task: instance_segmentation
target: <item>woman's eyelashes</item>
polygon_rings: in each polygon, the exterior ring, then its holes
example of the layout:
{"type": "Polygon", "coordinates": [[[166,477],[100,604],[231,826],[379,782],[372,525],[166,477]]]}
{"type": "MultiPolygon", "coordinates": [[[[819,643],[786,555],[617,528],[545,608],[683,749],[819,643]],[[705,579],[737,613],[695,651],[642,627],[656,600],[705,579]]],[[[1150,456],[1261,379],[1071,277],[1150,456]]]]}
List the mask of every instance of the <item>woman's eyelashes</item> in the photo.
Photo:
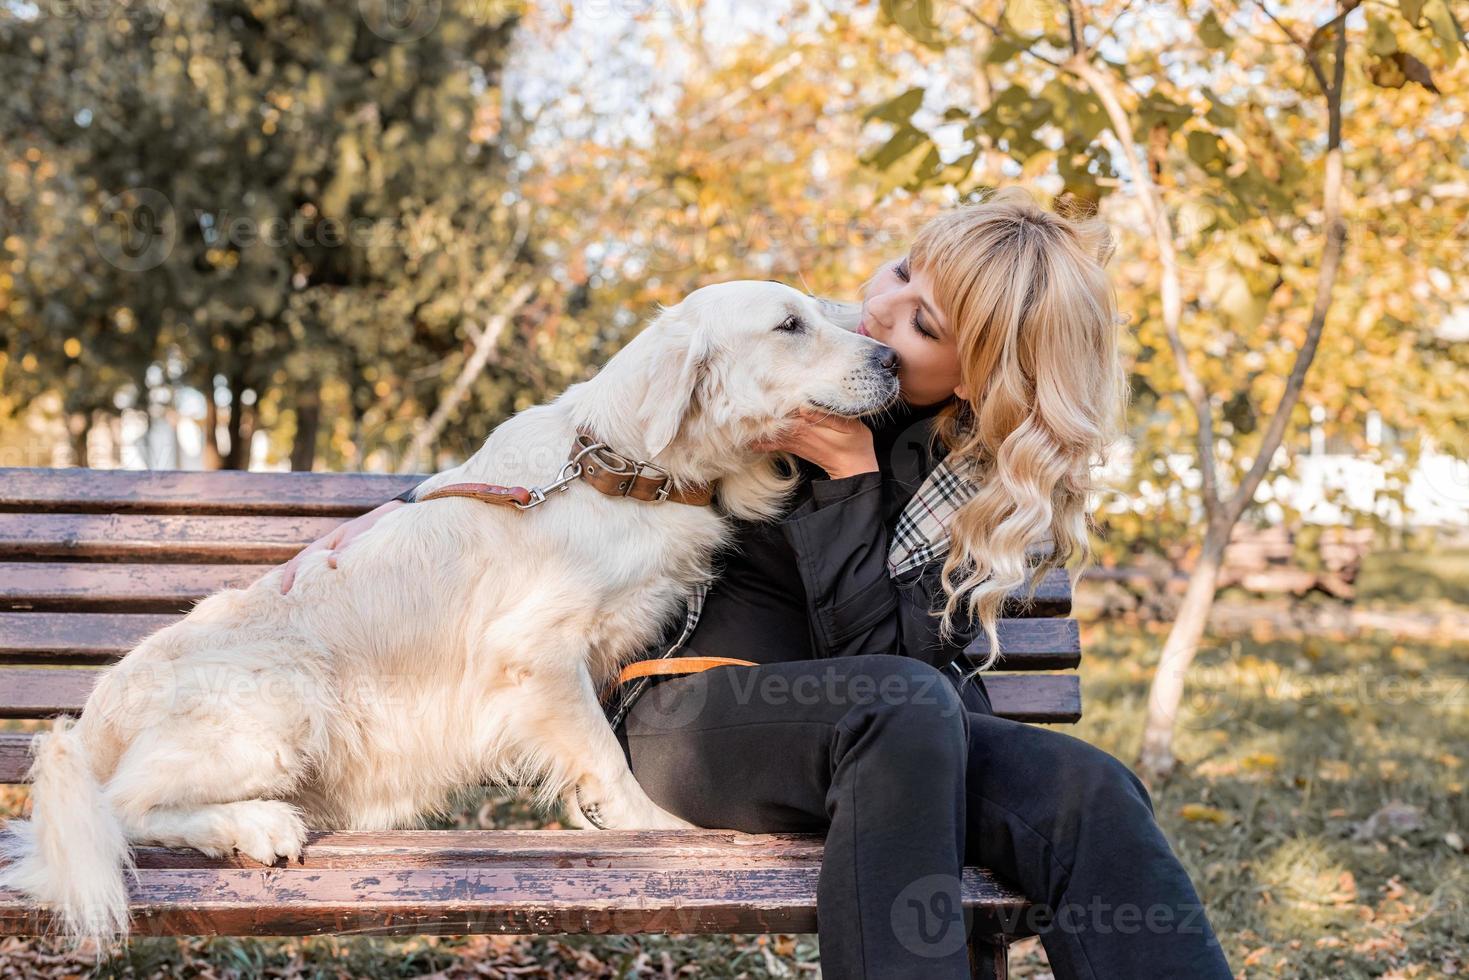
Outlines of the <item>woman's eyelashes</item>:
{"type": "MultiPolygon", "coordinates": [[[[910,317],[910,324],[913,330],[923,337],[929,340],[938,340],[938,337],[923,325],[920,315],[920,308],[915,304],[910,317]]],[[[893,272],[900,281],[906,283],[911,280],[911,272],[909,264],[909,260],[906,256],[893,265],[893,272]]]]}
{"type": "Polygon", "coordinates": [[[915,307],[911,316],[910,321],[914,330],[922,336],[930,340],[938,340],[937,335],[931,332],[923,326],[919,313],[919,309],[915,307]]]}

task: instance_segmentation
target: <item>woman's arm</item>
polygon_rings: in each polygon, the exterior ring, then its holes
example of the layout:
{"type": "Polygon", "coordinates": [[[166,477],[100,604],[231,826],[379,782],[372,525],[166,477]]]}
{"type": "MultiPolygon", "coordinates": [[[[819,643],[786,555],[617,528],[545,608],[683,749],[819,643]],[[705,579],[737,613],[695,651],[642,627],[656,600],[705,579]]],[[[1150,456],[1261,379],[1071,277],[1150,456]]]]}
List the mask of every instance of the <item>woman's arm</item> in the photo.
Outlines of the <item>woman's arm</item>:
{"type": "Polygon", "coordinates": [[[872,653],[896,654],[917,658],[941,668],[960,657],[975,632],[958,627],[948,642],[939,639],[938,618],[929,610],[942,607],[941,560],[932,561],[895,579],[888,577],[886,562],[890,536],[882,517],[881,475],[873,471],[842,479],[811,481],[812,497],[786,517],[781,527],[796,556],[807,597],[818,656],[847,656],[872,653]]]}
{"type": "Polygon", "coordinates": [[[894,580],[888,576],[886,564],[890,535],[882,517],[881,483],[870,430],[861,422],[804,410],[796,413],[790,430],[756,448],[791,452],[823,468],[830,478],[810,481],[811,497],[782,521],[782,530],[794,552],[807,596],[817,655],[846,656],[870,653],[909,655],[941,667],[960,657],[972,634],[958,628],[947,643],[938,638],[938,619],[930,611],[942,596],[941,561],[933,561],[894,580]]]}
{"type": "Polygon", "coordinates": [[[421,483],[407,490],[371,511],[345,522],[304,548],[284,564],[280,587],[281,594],[287,594],[294,583],[296,573],[303,559],[312,552],[326,550],[328,567],[337,568],[337,553],[344,548],[354,539],[375,525],[382,517],[407,503],[415,502],[415,495],[421,483]]]}

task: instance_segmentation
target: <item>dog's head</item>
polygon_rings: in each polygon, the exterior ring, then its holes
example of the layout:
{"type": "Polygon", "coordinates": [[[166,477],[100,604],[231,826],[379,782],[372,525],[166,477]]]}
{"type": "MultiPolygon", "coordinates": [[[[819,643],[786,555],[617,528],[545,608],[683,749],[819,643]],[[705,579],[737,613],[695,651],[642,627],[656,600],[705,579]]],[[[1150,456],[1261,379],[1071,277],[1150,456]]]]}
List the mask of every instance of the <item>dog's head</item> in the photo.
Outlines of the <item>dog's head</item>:
{"type": "MultiPolygon", "coordinates": [[[[652,323],[611,360],[599,376],[612,383],[601,394],[621,391],[625,402],[616,413],[635,423],[646,458],[737,482],[757,461],[746,448],[751,442],[774,435],[798,408],[809,407],[845,416],[863,415],[888,406],[898,395],[897,355],[892,349],[855,332],[844,321],[845,306],[816,298],[776,282],[736,281],[699,288],[676,305],[661,310],[652,323]]],[[[749,512],[752,508],[733,503],[733,485],[720,495],[731,512],[749,512]]],[[[607,418],[617,408],[607,403],[597,415],[607,418]]]]}

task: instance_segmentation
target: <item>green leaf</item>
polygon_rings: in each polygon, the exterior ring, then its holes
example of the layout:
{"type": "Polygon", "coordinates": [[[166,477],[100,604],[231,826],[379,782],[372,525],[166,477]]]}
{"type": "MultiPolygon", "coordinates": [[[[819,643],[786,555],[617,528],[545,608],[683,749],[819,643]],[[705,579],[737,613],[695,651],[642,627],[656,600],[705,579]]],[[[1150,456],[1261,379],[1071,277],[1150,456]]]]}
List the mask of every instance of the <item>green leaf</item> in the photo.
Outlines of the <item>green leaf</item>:
{"type": "Polygon", "coordinates": [[[1214,12],[1210,10],[1204,16],[1200,22],[1198,30],[1200,41],[1208,48],[1212,50],[1226,50],[1233,46],[1233,41],[1214,12]]]}
{"type": "Polygon", "coordinates": [[[1057,78],[1048,83],[1040,94],[1054,107],[1051,118],[1043,121],[1053,122],[1065,130],[1070,144],[1089,144],[1109,125],[1105,111],[1098,100],[1089,91],[1074,87],[1057,78]]]}
{"type": "Polygon", "coordinates": [[[985,61],[989,64],[1003,64],[1025,49],[1022,45],[1006,37],[996,37],[991,42],[985,53],[985,61]]]}
{"type": "Polygon", "coordinates": [[[944,167],[940,177],[939,182],[946,185],[957,185],[968,177],[981,152],[980,148],[977,144],[974,149],[944,167]]]}
{"type": "Polygon", "coordinates": [[[939,30],[934,16],[932,0],[882,0],[881,9],[888,19],[920,44],[936,50],[945,47],[946,39],[939,30]]]}
{"type": "Polygon", "coordinates": [[[923,87],[914,87],[891,99],[870,108],[863,115],[864,120],[877,119],[897,123],[906,123],[922,104],[925,91],[923,87]]]}
{"type": "Polygon", "coordinates": [[[1397,50],[1398,46],[1396,37],[1389,22],[1384,18],[1369,14],[1368,21],[1368,27],[1367,46],[1370,53],[1379,57],[1384,57],[1391,54],[1397,50]]]}
{"type": "Polygon", "coordinates": [[[1231,128],[1235,126],[1237,121],[1237,113],[1234,107],[1220,100],[1218,96],[1206,86],[1201,88],[1201,93],[1210,105],[1206,113],[1206,119],[1212,124],[1221,128],[1231,128]]]}
{"type": "Polygon", "coordinates": [[[1192,109],[1174,102],[1156,92],[1151,92],[1141,103],[1138,110],[1141,123],[1141,129],[1150,130],[1153,126],[1161,124],[1172,130],[1181,127],[1193,114],[1192,109]]]}
{"type": "Polygon", "coordinates": [[[1187,151],[1190,159],[1206,171],[1215,172],[1223,169],[1229,164],[1223,143],[1215,133],[1204,130],[1195,130],[1187,133],[1187,151]]]}
{"type": "Polygon", "coordinates": [[[936,147],[930,145],[927,153],[922,156],[908,180],[907,185],[910,189],[917,189],[923,185],[939,181],[945,169],[940,155],[936,147]]]}
{"type": "Polygon", "coordinates": [[[921,183],[920,175],[933,172],[937,164],[937,149],[930,144],[919,142],[885,166],[877,189],[879,196],[885,195],[894,188],[901,187],[911,188],[921,183]]]}
{"type": "Polygon", "coordinates": [[[899,160],[920,146],[929,142],[927,135],[910,125],[905,124],[900,126],[890,139],[882,146],[862,158],[863,163],[880,170],[886,170],[899,160]]]}
{"type": "Polygon", "coordinates": [[[1464,36],[1446,0],[1431,0],[1424,8],[1430,27],[1438,42],[1438,46],[1451,66],[1456,61],[1460,46],[1464,41],[1464,36]]]}

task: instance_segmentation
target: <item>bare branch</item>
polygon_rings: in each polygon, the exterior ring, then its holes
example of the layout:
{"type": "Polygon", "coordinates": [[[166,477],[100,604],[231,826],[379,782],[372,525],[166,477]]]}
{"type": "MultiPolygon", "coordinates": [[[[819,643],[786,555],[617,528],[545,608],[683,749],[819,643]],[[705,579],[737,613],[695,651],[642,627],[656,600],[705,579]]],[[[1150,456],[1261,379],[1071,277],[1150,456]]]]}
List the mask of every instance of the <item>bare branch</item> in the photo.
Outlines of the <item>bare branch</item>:
{"type": "Polygon", "coordinates": [[[1140,156],[1132,123],[1118,96],[1117,81],[1086,58],[1072,58],[1065,67],[1093,92],[1107,113],[1111,127],[1138,189],[1138,197],[1159,256],[1161,297],[1164,328],[1184,392],[1194,411],[1197,421],[1196,442],[1202,481],[1201,492],[1207,519],[1212,523],[1220,505],[1216,469],[1212,406],[1207,391],[1193,368],[1181,337],[1182,289],[1172,226],[1147,161],[1140,156]]]}
{"type": "MultiPolygon", "coordinates": [[[[964,5],[960,5],[960,9],[976,23],[987,29],[997,38],[1004,40],[1010,39],[1002,28],[987,21],[972,9],[964,5]]],[[[1029,55],[1059,70],[1065,70],[1061,63],[1027,46],[1019,49],[1024,53],[1029,55]]]]}
{"type": "Polygon", "coordinates": [[[1344,181],[1344,164],[1341,144],[1342,108],[1346,55],[1346,33],[1341,31],[1337,33],[1333,82],[1324,90],[1328,112],[1328,135],[1325,179],[1323,189],[1323,212],[1325,237],[1312,310],[1302,347],[1297,353],[1279,403],[1267,426],[1254,461],[1220,516],[1226,531],[1242,515],[1269,469],[1304,385],[1305,378],[1315,356],[1332,301],[1332,297],[1348,233],[1340,210],[1344,181]]]}
{"type": "Polygon", "coordinates": [[[1115,38],[1115,32],[1118,24],[1126,14],[1130,12],[1134,4],[1134,0],[1126,0],[1122,6],[1099,37],[1099,41],[1106,38],[1111,37],[1115,38]]]}
{"type": "Polygon", "coordinates": [[[1084,15],[1077,0],[1069,0],[1067,11],[1067,23],[1073,56],[1085,56],[1087,52],[1085,47],[1084,30],[1085,23],[1084,15]]]}
{"type": "Polygon", "coordinates": [[[421,458],[428,448],[436,442],[452,413],[467,394],[470,387],[490,362],[500,339],[511,318],[529,299],[535,288],[534,279],[523,283],[515,289],[490,318],[476,339],[473,352],[462,368],[458,376],[423,427],[416,432],[398,468],[399,473],[417,473],[421,458]]]}
{"type": "Polygon", "coordinates": [[[1346,17],[1361,4],[1361,0],[1342,0],[1341,7],[1338,14],[1330,20],[1317,27],[1313,32],[1307,44],[1308,49],[1314,51],[1324,34],[1332,29],[1342,25],[1346,17]]]}
{"type": "Polygon", "coordinates": [[[1298,46],[1303,52],[1308,65],[1315,76],[1324,94],[1329,90],[1329,83],[1314,50],[1306,40],[1301,38],[1285,23],[1278,18],[1270,10],[1264,0],[1259,0],[1260,9],[1286,36],[1289,40],[1298,46]]]}

